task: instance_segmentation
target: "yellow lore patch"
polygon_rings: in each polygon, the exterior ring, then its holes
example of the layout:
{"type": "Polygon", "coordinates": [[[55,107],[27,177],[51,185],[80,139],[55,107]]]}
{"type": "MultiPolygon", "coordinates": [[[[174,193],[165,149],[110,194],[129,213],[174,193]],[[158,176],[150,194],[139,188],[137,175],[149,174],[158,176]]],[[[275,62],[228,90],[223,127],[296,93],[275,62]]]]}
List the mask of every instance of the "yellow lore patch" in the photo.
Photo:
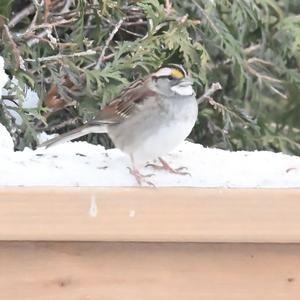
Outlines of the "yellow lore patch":
{"type": "Polygon", "coordinates": [[[177,69],[172,69],[171,72],[171,76],[177,79],[180,79],[184,77],[184,74],[180,71],[177,69]]]}

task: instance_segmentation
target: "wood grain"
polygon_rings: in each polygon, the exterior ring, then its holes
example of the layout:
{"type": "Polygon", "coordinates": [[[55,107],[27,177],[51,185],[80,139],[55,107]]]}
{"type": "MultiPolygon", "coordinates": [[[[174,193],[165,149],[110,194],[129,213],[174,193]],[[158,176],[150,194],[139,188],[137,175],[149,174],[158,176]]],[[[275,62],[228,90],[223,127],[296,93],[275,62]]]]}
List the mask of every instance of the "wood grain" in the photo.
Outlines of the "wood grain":
{"type": "Polygon", "coordinates": [[[37,241],[41,240],[52,241],[154,241],[227,242],[300,242],[300,189],[209,189],[187,188],[69,188],[0,188],[0,240],[13,241],[20,240],[37,241]]]}
{"type": "Polygon", "coordinates": [[[149,300],[181,300],[185,299],[194,300],[298,300],[300,293],[300,245],[224,244],[173,243],[169,244],[159,243],[47,243],[35,242],[31,243],[1,242],[0,247],[0,283],[1,299],[10,300],[149,300]]]}

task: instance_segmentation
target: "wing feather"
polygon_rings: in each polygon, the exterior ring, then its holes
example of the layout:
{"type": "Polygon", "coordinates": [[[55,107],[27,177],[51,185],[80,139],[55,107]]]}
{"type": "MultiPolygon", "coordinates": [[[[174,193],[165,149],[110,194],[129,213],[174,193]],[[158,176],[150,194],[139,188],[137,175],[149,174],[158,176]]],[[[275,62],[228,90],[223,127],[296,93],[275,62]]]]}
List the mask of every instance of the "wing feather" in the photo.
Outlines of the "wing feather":
{"type": "Polygon", "coordinates": [[[114,99],[107,105],[99,111],[95,118],[88,123],[95,124],[104,124],[102,123],[111,124],[117,124],[130,117],[131,113],[135,110],[137,105],[148,98],[155,95],[154,91],[150,90],[148,86],[148,79],[144,80],[140,79],[131,84],[130,86],[122,91],[119,96],[114,99]]]}

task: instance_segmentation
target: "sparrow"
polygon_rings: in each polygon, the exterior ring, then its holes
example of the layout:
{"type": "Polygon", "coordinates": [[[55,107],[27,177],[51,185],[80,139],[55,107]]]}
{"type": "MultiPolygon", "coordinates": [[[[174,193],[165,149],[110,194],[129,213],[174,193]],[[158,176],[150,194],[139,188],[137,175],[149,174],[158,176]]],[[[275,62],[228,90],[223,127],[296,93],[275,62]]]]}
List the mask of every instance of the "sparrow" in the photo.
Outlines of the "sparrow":
{"type": "Polygon", "coordinates": [[[91,133],[107,133],[113,142],[115,146],[125,153],[130,157],[133,166],[129,168],[130,173],[134,176],[138,184],[142,185],[143,182],[152,185],[152,183],[146,179],[149,175],[144,175],[139,172],[139,168],[147,162],[157,158],[162,164],[161,168],[165,169],[173,173],[182,174],[188,174],[182,172],[182,168],[174,169],[165,161],[160,157],[167,154],[185,140],[190,133],[197,119],[198,111],[198,106],[194,89],[193,91],[192,82],[183,66],[175,64],[169,64],[161,67],[155,72],[150,74],[143,79],[139,79],[130,84],[127,88],[123,89],[120,94],[104,107],[100,109],[94,118],[80,127],[60,135],[43,143],[39,146],[46,148],[81,137],[91,133]]]}

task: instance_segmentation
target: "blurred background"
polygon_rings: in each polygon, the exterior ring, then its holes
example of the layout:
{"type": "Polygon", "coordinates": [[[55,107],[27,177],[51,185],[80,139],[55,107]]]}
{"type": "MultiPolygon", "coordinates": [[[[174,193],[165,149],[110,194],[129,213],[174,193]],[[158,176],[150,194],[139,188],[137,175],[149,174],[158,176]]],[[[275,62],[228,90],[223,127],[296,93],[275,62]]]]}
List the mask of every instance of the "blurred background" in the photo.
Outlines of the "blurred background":
{"type": "MultiPolygon", "coordinates": [[[[5,125],[13,137],[16,149],[20,150],[27,146],[33,148],[37,146],[40,132],[61,133],[80,125],[93,117],[98,109],[113,98],[130,82],[146,75],[166,63],[183,63],[194,80],[198,98],[216,81],[224,88],[201,102],[198,121],[189,139],[210,147],[234,150],[247,150],[264,149],[300,155],[300,9],[299,0],[212,0],[208,1],[194,0],[144,0],[140,1],[94,0],[0,0],[0,55],[4,58],[6,71],[10,79],[0,100],[0,123],[5,125]]],[[[106,135],[92,135],[83,138],[92,143],[114,147],[106,135]]]]}

